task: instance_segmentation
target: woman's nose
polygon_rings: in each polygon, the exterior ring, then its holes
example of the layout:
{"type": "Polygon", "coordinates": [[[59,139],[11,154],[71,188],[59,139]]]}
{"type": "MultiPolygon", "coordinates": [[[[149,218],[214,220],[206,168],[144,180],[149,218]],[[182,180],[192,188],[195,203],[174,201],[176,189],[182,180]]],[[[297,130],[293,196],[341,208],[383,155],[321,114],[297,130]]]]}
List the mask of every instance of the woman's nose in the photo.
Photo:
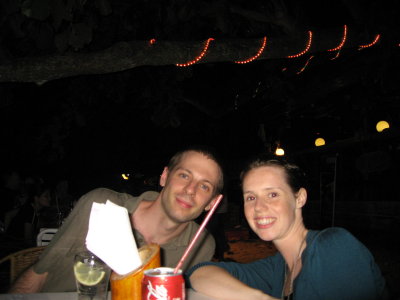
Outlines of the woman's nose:
{"type": "Polygon", "coordinates": [[[259,211],[263,209],[265,210],[266,206],[262,200],[262,199],[257,198],[255,201],[254,209],[255,211],[259,211]]]}

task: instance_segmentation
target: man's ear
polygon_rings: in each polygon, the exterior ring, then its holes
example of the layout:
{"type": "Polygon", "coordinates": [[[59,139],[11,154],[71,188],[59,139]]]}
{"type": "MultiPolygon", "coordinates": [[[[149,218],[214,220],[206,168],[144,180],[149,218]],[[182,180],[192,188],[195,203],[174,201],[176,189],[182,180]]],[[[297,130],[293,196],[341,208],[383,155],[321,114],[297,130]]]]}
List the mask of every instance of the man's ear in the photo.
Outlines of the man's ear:
{"type": "Polygon", "coordinates": [[[161,187],[164,187],[166,183],[168,176],[169,172],[168,171],[168,167],[164,167],[162,174],[161,173],[159,183],[161,187]]]}
{"type": "Polygon", "coordinates": [[[307,193],[306,189],[302,188],[301,187],[296,196],[296,208],[301,208],[306,204],[307,200],[307,193]]]}
{"type": "Polygon", "coordinates": [[[211,209],[214,205],[216,202],[218,198],[221,194],[219,194],[214,197],[212,199],[209,203],[205,208],[204,210],[207,211],[211,209]]]}

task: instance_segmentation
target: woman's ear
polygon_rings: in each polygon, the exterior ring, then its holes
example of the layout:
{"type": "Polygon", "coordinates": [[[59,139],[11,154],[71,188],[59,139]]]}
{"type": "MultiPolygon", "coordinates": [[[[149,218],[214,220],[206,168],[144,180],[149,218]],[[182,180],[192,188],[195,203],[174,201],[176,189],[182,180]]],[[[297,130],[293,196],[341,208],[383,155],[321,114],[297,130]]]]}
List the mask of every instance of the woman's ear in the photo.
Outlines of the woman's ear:
{"type": "Polygon", "coordinates": [[[307,193],[306,189],[302,188],[301,187],[296,196],[296,208],[301,208],[306,204],[307,200],[307,193]]]}
{"type": "Polygon", "coordinates": [[[159,183],[161,187],[164,187],[166,183],[168,176],[169,172],[168,171],[168,167],[164,167],[162,174],[161,173],[159,183]]]}

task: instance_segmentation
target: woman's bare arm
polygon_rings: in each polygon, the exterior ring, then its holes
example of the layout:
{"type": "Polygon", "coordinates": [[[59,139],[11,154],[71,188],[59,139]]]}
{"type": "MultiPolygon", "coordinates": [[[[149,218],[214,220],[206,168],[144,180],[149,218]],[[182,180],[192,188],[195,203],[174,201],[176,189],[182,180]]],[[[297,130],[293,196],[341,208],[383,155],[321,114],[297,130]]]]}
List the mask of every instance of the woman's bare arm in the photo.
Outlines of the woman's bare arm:
{"type": "Polygon", "coordinates": [[[216,299],[225,300],[279,300],[266,294],[259,290],[250,287],[246,285],[232,276],[225,270],[216,266],[208,265],[199,268],[193,272],[190,278],[191,285],[196,291],[216,299]]]}

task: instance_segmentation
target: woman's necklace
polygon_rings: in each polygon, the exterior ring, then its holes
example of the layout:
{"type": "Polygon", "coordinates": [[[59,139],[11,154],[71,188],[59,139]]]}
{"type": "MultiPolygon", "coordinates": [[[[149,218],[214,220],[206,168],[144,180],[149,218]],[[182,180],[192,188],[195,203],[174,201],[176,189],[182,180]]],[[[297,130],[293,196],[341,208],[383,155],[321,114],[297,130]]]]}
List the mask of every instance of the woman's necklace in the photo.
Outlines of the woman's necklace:
{"type": "Polygon", "coordinates": [[[292,298],[293,292],[293,286],[294,278],[293,273],[294,275],[297,265],[298,261],[301,260],[302,248],[305,243],[307,235],[307,230],[306,233],[300,245],[299,249],[298,254],[293,264],[293,267],[291,272],[287,264],[285,264],[285,278],[282,292],[281,299],[285,300],[289,300],[292,298]]]}

